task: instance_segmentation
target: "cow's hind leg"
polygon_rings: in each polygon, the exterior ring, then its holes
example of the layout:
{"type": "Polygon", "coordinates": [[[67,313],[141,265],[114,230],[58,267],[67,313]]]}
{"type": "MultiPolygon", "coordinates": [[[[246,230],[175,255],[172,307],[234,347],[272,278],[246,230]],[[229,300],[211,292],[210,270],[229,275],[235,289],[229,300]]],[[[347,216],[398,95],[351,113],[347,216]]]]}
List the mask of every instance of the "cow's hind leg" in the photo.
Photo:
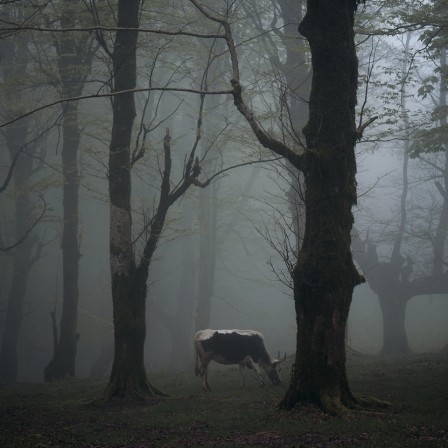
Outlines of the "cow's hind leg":
{"type": "Polygon", "coordinates": [[[208,382],[208,363],[204,365],[201,365],[200,368],[200,374],[202,381],[202,386],[204,390],[209,391],[211,390],[209,385],[208,382]]]}

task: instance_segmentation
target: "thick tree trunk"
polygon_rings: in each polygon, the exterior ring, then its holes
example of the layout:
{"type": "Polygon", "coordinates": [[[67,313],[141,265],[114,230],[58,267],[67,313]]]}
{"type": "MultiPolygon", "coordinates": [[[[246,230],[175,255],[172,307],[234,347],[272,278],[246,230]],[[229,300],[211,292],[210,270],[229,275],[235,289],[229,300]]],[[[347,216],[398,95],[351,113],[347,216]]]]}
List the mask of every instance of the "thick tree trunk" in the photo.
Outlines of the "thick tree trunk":
{"type": "MultiPolygon", "coordinates": [[[[161,217],[156,220],[151,227],[152,239],[147,243],[140,266],[136,266],[133,246],[131,204],[131,177],[130,148],[133,125],[136,113],[133,92],[115,96],[113,103],[113,119],[109,158],[110,233],[110,260],[112,288],[114,331],[114,357],[110,379],[105,391],[105,399],[119,398],[128,401],[144,401],[159,391],[151,386],[147,378],[144,363],[144,346],[146,335],[146,318],[145,314],[148,270],[150,260],[162,228],[168,205],[160,213],[161,217]]],[[[114,88],[115,92],[133,89],[136,84],[136,56],[138,33],[140,0],[119,0],[118,5],[118,22],[113,54],[114,88]]]]}
{"type": "Polygon", "coordinates": [[[354,287],[362,281],[353,263],[350,247],[351,241],[350,233],[353,222],[352,207],[356,202],[356,163],[354,149],[356,140],[355,111],[357,84],[357,61],[354,42],[353,22],[355,1],[308,0],[306,14],[298,30],[308,39],[311,48],[313,75],[309,107],[309,121],[304,130],[308,151],[305,169],[305,185],[306,224],[304,238],[294,275],[294,296],[298,330],[296,359],[290,385],[281,404],[283,408],[291,408],[298,402],[312,402],[331,412],[338,413],[342,412],[355,401],[347,382],[345,360],[345,330],[354,287]]]}
{"type": "MultiPolygon", "coordinates": [[[[112,285],[114,331],[114,358],[111,375],[106,390],[106,397],[134,398],[145,397],[149,391],[143,359],[143,350],[146,333],[145,306],[143,295],[133,296],[133,276],[136,270],[132,241],[130,151],[130,147],[133,125],[136,113],[133,92],[115,96],[113,103],[113,119],[109,161],[110,229],[110,258],[112,285]]],[[[113,57],[114,81],[114,91],[133,89],[136,83],[136,51],[138,31],[117,30],[116,34],[113,57]]],[[[138,28],[139,0],[133,0],[126,2],[122,0],[118,2],[118,28],[138,28]]]]}

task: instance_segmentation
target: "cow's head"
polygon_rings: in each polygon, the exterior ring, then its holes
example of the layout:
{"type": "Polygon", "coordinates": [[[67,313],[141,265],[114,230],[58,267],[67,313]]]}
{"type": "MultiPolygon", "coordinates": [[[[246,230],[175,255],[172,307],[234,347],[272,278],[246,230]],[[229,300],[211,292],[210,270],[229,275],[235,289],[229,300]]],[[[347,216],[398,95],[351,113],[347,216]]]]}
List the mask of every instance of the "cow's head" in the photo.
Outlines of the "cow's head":
{"type": "Polygon", "coordinates": [[[278,358],[274,359],[271,364],[271,367],[267,372],[268,377],[273,384],[276,385],[281,383],[281,375],[280,377],[281,368],[280,364],[285,361],[286,357],[286,352],[282,359],[280,359],[280,351],[278,354],[278,358]]]}

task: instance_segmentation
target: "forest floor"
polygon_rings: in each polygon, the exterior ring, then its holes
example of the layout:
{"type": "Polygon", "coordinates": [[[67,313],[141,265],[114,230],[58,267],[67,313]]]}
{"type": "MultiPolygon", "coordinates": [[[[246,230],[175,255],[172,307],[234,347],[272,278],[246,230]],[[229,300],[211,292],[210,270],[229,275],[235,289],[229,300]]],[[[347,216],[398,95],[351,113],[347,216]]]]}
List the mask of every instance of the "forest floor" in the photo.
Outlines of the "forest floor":
{"type": "Polygon", "coordinates": [[[334,417],[323,413],[313,406],[299,406],[288,412],[278,410],[276,406],[284,394],[288,381],[290,366],[283,368],[284,385],[259,387],[253,375],[247,379],[248,386],[244,389],[240,386],[238,370],[233,366],[221,367],[212,363],[209,374],[209,381],[213,390],[207,393],[201,390],[200,381],[192,371],[175,373],[165,372],[150,376],[152,383],[170,394],[168,398],[156,399],[148,405],[123,408],[118,406],[99,407],[92,404],[93,399],[100,394],[106,381],[80,380],[75,379],[49,384],[18,384],[0,387],[0,444],[1,448],[52,447],[133,447],[137,448],[190,447],[330,447],[448,447],[448,357],[439,355],[418,355],[392,359],[351,354],[348,363],[348,368],[352,390],[392,402],[391,407],[380,412],[353,411],[342,417],[334,417]]]}

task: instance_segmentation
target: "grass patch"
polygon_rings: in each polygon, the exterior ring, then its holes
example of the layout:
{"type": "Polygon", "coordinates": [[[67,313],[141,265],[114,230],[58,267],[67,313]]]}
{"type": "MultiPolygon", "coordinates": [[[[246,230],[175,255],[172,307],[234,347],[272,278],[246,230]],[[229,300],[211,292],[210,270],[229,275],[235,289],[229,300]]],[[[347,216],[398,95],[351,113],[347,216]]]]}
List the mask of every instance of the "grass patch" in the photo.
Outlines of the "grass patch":
{"type": "Polygon", "coordinates": [[[259,387],[255,378],[249,377],[246,389],[240,388],[238,370],[232,367],[220,368],[215,364],[211,366],[209,378],[212,389],[209,393],[202,391],[199,379],[191,372],[163,373],[151,376],[151,382],[171,395],[167,398],[158,398],[148,405],[123,408],[116,406],[98,407],[91,404],[107,384],[103,381],[73,380],[50,384],[17,384],[0,388],[0,444],[1,448],[54,447],[134,447],[138,448],[159,447],[323,447],[448,447],[448,360],[446,356],[415,356],[393,359],[352,355],[347,366],[353,391],[393,402],[392,407],[384,412],[352,412],[342,418],[329,416],[310,406],[300,406],[289,412],[278,410],[276,406],[284,394],[287,385],[259,387]]]}

